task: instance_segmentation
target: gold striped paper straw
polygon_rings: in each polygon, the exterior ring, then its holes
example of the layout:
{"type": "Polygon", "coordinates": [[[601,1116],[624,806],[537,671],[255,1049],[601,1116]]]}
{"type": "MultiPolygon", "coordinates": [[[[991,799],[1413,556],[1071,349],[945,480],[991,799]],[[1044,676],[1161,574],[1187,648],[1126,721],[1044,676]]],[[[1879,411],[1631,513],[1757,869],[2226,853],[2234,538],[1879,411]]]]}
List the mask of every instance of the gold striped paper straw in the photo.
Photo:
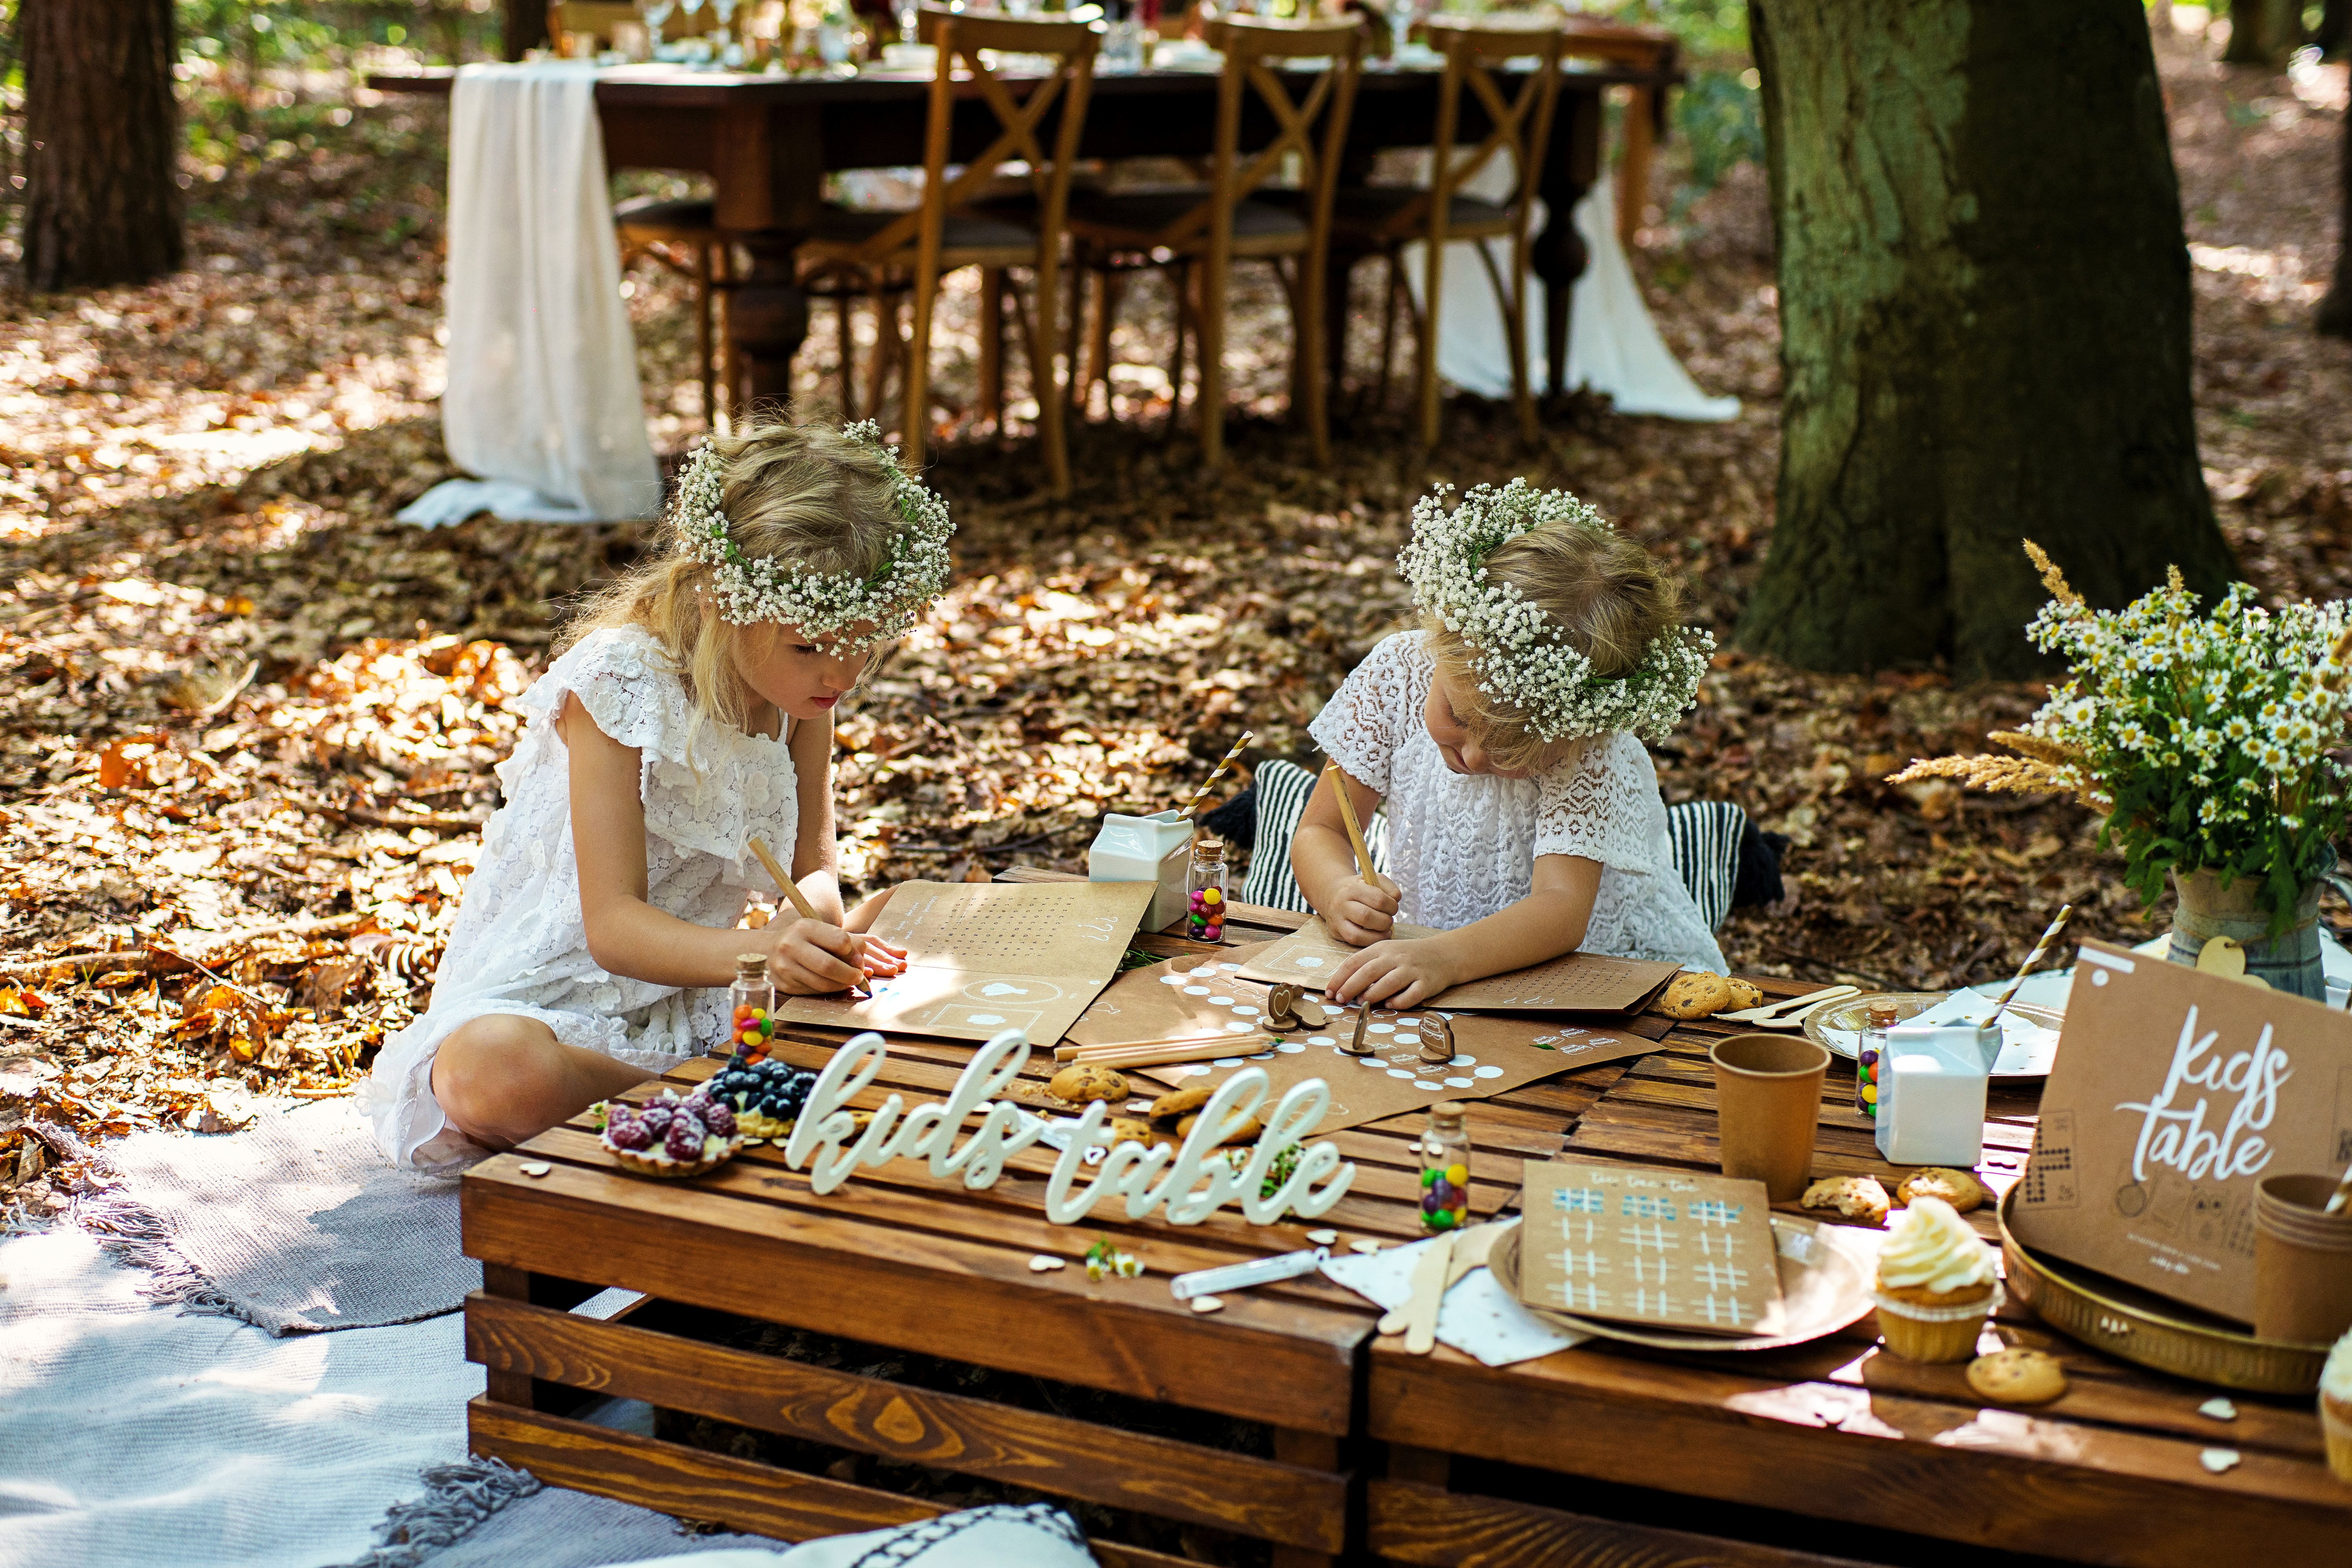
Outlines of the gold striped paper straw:
{"type": "Polygon", "coordinates": [[[2063,905],[2023,963],[2011,984],[2000,998],[1993,1013],[1987,1020],[1988,1024],[1996,1022],[2010,1005],[2024,979],[2048,954],[2055,945],[2071,918],[2073,908],[2071,904],[2063,905]]]}
{"type": "Polygon", "coordinates": [[[1180,816],[1189,817],[1205,797],[1211,788],[1226,769],[1230,767],[1254,738],[1254,731],[1245,730],[1233,746],[1179,812],[1180,816]]]}

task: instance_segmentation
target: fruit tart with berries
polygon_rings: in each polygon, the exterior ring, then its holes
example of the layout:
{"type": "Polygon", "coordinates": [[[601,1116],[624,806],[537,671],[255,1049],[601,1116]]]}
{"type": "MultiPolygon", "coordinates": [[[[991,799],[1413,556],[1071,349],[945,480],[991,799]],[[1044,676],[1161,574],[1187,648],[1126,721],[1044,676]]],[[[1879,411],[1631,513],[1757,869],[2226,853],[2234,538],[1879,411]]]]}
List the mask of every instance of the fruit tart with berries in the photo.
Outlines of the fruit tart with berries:
{"type": "Polygon", "coordinates": [[[817,1079],[815,1072],[794,1068],[776,1058],[754,1059],[739,1053],[697,1092],[706,1092],[734,1110],[739,1130],[746,1136],[772,1140],[789,1137],[817,1079]]]}
{"type": "Polygon", "coordinates": [[[705,1086],[682,1098],[667,1089],[652,1100],[632,1104],[614,1102],[609,1110],[601,1142],[623,1169],[637,1174],[661,1178],[683,1178],[703,1174],[734,1156],[743,1145],[743,1136],[733,1109],[709,1092],[705,1086]]]}

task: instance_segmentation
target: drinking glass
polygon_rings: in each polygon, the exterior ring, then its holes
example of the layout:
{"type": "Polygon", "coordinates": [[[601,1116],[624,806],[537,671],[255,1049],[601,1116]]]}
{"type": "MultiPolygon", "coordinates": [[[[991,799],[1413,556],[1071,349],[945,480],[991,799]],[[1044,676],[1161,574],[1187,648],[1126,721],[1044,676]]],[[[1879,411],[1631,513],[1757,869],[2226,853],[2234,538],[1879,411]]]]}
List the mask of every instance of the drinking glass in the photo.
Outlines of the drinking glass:
{"type": "Polygon", "coordinates": [[[661,28],[674,12],[677,0],[636,0],[637,13],[646,26],[650,41],[649,58],[658,59],[662,44],[661,28]]]}
{"type": "Polygon", "coordinates": [[[901,0],[896,8],[896,18],[898,25],[901,42],[909,46],[919,43],[919,0],[901,0]]]}
{"type": "Polygon", "coordinates": [[[1128,74],[1140,71],[1142,68],[1142,24],[1130,18],[1115,21],[1108,25],[1100,51],[1098,69],[1108,74],[1128,74]]]}
{"type": "Polygon", "coordinates": [[[710,0],[718,24],[714,45],[721,60],[725,60],[734,46],[731,29],[732,17],[740,0],[710,0]]]}
{"type": "Polygon", "coordinates": [[[1388,0],[1386,16],[1391,34],[1391,57],[1392,61],[1402,57],[1408,47],[1410,31],[1417,18],[1418,0],[1388,0]]]}

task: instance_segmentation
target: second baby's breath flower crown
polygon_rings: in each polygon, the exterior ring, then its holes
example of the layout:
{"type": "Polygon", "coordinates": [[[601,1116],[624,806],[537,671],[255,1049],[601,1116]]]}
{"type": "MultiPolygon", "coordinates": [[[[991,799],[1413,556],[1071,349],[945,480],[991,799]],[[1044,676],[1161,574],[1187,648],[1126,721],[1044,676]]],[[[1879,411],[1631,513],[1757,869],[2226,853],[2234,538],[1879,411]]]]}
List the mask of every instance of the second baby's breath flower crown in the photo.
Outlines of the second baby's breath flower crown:
{"type": "Polygon", "coordinates": [[[1692,703],[1716,643],[1708,631],[1686,626],[1671,627],[1651,639],[1636,667],[1618,678],[1600,675],[1551,614],[1525,599],[1517,584],[1491,577],[1485,563],[1505,542],[1547,524],[1610,534],[1614,528],[1597,510],[1565,490],[1538,491],[1521,478],[1502,488],[1475,486],[1449,511],[1444,503],[1450,486],[1442,486],[1415,502],[1412,540],[1400,554],[1399,567],[1419,605],[1469,644],[1471,669],[1482,692],[1525,712],[1529,731],[1547,743],[1624,731],[1662,742],[1692,703]]]}
{"type": "Polygon", "coordinates": [[[871,577],[818,572],[775,557],[747,557],[735,542],[724,510],[720,458],[708,441],[690,456],[681,469],[673,514],[688,550],[711,571],[713,591],[720,618],[739,626],[768,622],[793,626],[813,640],[851,654],[898,638],[946,587],[950,567],[948,543],[954,531],[945,501],[898,466],[896,448],[884,446],[875,421],[845,426],[843,436],[878,453],[889,473],[891,499],[898,516],[886,563],[871,577]],[[867,629],[847,636],[846,628],[862,626],[867,629]]]}

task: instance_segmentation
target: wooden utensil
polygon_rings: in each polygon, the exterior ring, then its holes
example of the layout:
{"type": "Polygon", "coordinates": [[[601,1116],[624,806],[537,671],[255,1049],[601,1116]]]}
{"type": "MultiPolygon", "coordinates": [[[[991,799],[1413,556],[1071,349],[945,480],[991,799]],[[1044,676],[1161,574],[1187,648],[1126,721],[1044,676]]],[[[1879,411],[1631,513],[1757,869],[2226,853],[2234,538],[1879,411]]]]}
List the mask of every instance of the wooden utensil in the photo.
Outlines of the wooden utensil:
{"type": "MultiPolygon", "coordinates": [[[[1494,1241],[1508,1227],[1491,1222],[1454,1233],[1454,1244],[1446,1274],[1446,1290],[1478,1267],[1486,1266],[1494,1241]]],[[[1376,1326],[1376,1332],[1386,1337],[1405,1331],[1409,1301],[1386,1312],[1376,1326]]]]}
{"type": "Polygon", "coordinates": [[[1453,1232],[1439,1233],[1418,1263],[1412,1278],[1412,1295],[1408,1304],[1404,1350],[1411,1354],[1427,1354],[1434,1346],[1434,1331],[1456,1237],[1453,1232]]]}
{"type": "Polygon", "coordinates": [[[1800,1030],[1808,1017],[1822,1008],[1850,998],[1831,995],[1810,1001],[1808,1005],[1769,1019],[1758,1021],[1751,1026],[1763,1030],[1800,1030]]]}
{"type": "Polygon", "coordinates": [[[1826,1002],[1839,1000],[1860,994],[1860,988],[1850,984],[1841,984],[1751,1008],[1712,1016],[1710,1022],[1746,1023],[1762,1023],[1792,1007],[1811,1007],[1826,1002]]]}
{"type": "Polygon", "coordinates": [[[1348,788],[1348,778],[1335,761],[1327,762],[1325,773],[1334,784],[1344,825],[1363,880],[1377,887],[1381,885],[1381,880],[1357,817],[1348,788]]]}

